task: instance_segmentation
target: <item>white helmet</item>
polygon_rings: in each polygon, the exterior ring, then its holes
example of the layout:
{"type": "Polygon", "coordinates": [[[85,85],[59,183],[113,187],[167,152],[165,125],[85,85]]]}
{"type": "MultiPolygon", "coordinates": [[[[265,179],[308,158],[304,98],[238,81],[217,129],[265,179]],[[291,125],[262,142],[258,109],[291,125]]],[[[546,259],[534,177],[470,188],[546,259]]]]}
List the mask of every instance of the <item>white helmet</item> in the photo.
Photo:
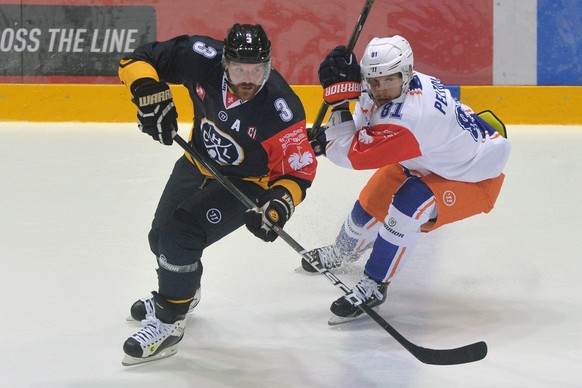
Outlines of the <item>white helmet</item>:
{"type": "Polygon", "coordinates": [[[370,90],[369,85],[367,85],[366,78],[371,78],[401,73],[403,82],[401,95],[407,92],[413,76],[413,72],[414,62],[412,48],[406,39],[396,34],[395,36],[386,38],[374,38],[370,41],[365,50],[360,63],[362,76],[366,89],[370,90]]]}

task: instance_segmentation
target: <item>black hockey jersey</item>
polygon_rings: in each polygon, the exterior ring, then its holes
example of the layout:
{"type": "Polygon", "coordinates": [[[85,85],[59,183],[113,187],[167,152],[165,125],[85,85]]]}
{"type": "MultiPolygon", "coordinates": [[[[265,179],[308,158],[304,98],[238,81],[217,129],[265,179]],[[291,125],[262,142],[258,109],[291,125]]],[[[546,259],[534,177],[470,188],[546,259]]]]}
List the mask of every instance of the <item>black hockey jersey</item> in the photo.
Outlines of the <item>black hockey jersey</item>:
{"type": "MultiPolygon", "coordinates": [[[[296,205],[304,198],[306,189],[311,185],[316,173],[317,161],[307,137],[305,113],[300,100],[280,74],[273,69],[264,85],[251,100],[239,100],[229,91],[222,65],[223,42],[204,36],[189,36],[185,35],[163,42],[154,42],[141,46],[120,62],[120,78],[129,88],[135,80],[146,77],[157,79],[173,84],[181,84],[187,88],[194,105],[194,124],[189,141],[200,152],[216,162],[220,172],[225,175],[254,181],[266,188],[276,183],[285,186],[292,194],[296,205]]],[[[207,174],[203,167],[199,165],[200,169],[207,174]]]]}

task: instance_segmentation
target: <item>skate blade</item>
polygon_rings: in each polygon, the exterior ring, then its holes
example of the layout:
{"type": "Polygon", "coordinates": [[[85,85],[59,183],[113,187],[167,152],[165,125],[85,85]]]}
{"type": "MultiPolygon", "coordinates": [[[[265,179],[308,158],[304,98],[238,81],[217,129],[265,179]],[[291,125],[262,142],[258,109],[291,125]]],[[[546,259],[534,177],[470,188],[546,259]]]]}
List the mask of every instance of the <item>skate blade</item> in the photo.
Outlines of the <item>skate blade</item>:
{"type": "MultiPolygon", "coordinates": [[[[335,326],[362,319],[368,317],[368,315],[364,313],[361,314],[355,317],[341,317],[334,314],[329,318],[328,323],[329,326],[335,326]]],[[[372,309],[377,312],[379,310],[379,306],[377,306],[373,308],[372,309]]]]}
{"type": "Polygon", "coordinates": [[[301,265],[294,270],[294,272],[303,274],[308,275],[317,275],[320,273],[318,272],[309,272],[305,270],[301,265]]]}
{"type": "Polygon", "coordinates": [[[341,317],[333,315],[329,318],[328,323],[329,326],[335,326],[340,325],[357,320],[359,320],[365,316],[365,314],[362,314],[356,317],[341,317]]]}
{"type": "Polygon", "coordinates": [[[125,355],[122,361],[122,366],[131,366],[145,363],[166,358],[173,356],[177,353],[177,348],[175,345],[166,349],[155,355],[143,358],[128,356],[130,355],[125,355]]]}

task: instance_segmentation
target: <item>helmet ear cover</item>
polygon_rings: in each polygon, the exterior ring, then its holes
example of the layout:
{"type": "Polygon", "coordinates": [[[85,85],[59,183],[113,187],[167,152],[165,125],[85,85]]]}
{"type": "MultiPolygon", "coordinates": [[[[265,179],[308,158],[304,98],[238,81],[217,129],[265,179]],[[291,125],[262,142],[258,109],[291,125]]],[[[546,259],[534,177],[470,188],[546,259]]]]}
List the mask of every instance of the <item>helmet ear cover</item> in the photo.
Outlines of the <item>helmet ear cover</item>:
{"type": "Polygon", "coordinates": [[[224,41],[224,46],[223,59],[244,63],[264,63],[271,61],[271,43],[266,33],[260,24],[253,25],[249,24],[240,24],[236,23],[230,28],[224,41]]]}

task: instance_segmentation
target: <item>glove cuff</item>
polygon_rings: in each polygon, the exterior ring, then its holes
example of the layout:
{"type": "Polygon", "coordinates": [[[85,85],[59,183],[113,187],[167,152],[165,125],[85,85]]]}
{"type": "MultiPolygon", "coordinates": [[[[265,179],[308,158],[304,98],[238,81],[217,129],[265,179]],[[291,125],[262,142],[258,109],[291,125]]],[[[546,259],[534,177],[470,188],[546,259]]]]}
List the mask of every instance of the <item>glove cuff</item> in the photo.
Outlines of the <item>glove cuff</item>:
{"type": "Polygon", "coordinates": [[[135,96],[139,89],[147,88],[156,85],[160,83],[160,82],[152,78],[147,77],[145,78],[140,78],[134,81],[130,86],[130,90],[132,95],[135,96]]]}
{"type": "Polygon", "coordinates": [[[360,96],[361,92],[361,83],[352,81],[346,81],[333,84],[325,88],[323,97],[326,102],[331,105],[336,105],[344,102],[351,99],[356,99],[360,96]]]}
{"type": "Polygon", "coordinates": [[[329,127],[337,125],[347,121],[353,121],[353,117],[351,113],[348,109],[335,109],[331,111],[329,119],[327,123],[327,127],[329,127]]]}
{"type": "Polygon", "coordinates": [[[294,213],[295,207],[291,193],[283,186],[276,186],[271,189],[276,191],[277,197],[273,200],[279,203],[286,208],[286,220],[289,220],[293,213],[294,213]]]}

